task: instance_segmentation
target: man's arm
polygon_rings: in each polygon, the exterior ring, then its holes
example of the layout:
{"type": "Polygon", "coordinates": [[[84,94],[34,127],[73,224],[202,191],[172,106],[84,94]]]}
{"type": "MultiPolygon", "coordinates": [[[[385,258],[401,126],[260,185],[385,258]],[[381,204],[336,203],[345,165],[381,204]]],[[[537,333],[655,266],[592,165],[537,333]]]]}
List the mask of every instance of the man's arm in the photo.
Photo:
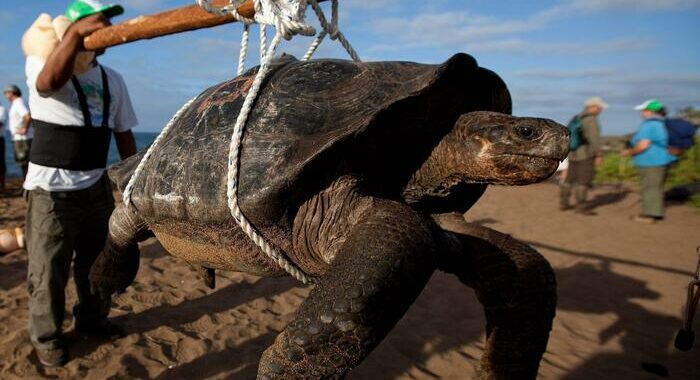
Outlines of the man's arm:
{"type": "Polygon", "coordinates": [[[69,81],[73,74],[76,57],[79,52],[83,49],[83,43],[84,39],[95,31],[110,25],[109,20],[101,13],[80,20],[70,26],[63,39],[58,45],[48,58],[46,63],[39,75],[36,82],[36,88],[41,96],[49,96],[63,87],[69,81]]]}
{"type": "Polygon", "coordinates": [[[587,117],[583,119],[583,124],[582,126],[584,137],[591,148],[590,148],[595,158],[596,164],[598,166],[602,165],[602,156],[600,140],[600,127],[595,117],[587,117]]]}
{"type": "Polygon", "coordinates": [[[30,114],[25,114],[22,119],[22,123],[21,127],[17,130],[17,134],[21,135],[25,135],[27,134],[31,124],[32,119],[30,114]]]}
{"type": "Polygon", "coordinates": [[[115,140],[120,156],[123,160],[128,158],[136,154],[137,150],[134,136],[131,130],[123,132],[114,132],[115,140]]]}
{"type": "Polygon", "coordinates": [[[628,156],[634,156],[644,152],[645,151],[650,147],[652,143],[651,140],[643,139],[644,140],[639,140],[633,148],[629,149],[623,151],[623,155],[628,156]]]}

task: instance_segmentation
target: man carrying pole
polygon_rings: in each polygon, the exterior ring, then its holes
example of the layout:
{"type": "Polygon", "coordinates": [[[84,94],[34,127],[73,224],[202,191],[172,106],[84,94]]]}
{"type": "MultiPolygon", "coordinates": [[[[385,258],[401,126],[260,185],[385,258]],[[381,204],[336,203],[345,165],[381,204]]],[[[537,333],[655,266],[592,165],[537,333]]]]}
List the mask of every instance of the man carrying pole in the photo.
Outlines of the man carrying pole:
{"type": "Polygon", "coordinates": [[[64,365],[69,359],[62,332],[65,302],[64,292],[72,262],[78,297],[74,310],[74,329],[81,335],[112,337],[123,334],[120,328],[109,323],[107,317],[111,301],[91,292],[88,279],[89,270],[104,246],[108,229],[108,221],[114,206],[111,187],[105,175],[110,139],[113,134],[122,159],[135,154],[136,148],[131,128],[138,124],[125,83],[118,73],[99,64],[94,53],[84,51],[84,38],[97,30],[110,25],[110,18],[124,12],[119,5],[104,5],[95,0],[77,0],[68,7],[65,15],[71,24],[45,60],[28,54],[26,68],[29,102],[33,117],[34,139],[24,188],[28,205],[26,230],[28,253],[29,323],[30,339],[42,364],[51,367],[64,365]]]}

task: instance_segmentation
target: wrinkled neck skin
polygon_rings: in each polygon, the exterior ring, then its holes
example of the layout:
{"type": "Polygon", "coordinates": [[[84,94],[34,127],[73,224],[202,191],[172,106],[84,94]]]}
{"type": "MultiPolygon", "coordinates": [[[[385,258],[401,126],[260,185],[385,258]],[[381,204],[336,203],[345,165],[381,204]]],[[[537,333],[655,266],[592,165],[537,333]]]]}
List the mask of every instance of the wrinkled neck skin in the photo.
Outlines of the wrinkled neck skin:
{"type": "MultiPolygon", "coordinates": [[[[453,188],[470,183],[475,184],[480,181],[469,181],[465,176],[458,174],[457,166],[463,161],[466,152],[463,150],[458,154],[450,149],[451,140],[455,138],[451,132],[449,135],[442,139],[429,156],[412,176],[404,188],[403,193],[403,197],[409,204],[418,202],[427,197],[447,197],[453,188]]],[[[479,152],[478,146],[467,146],[463,148],[468,150],[471,154],[467,154],[467,156],[477,156],[479,152]]],[[[478,165],[474,165],[474,169],[479,170],[478,165]]]]}

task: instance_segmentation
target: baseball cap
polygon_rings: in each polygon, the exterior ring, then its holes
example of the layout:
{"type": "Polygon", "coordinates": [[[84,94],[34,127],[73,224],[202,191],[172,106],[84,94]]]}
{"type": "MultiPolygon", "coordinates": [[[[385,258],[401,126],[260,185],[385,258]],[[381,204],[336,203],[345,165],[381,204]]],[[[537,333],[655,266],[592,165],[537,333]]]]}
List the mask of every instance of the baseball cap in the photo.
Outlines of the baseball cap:
{"type": "Polygon", "coordinates": [[[10,92],[16,94],[22,93],[18,86],[14,85],[10,85],[6,87],[5,87],[3,91],[3,93],[10,92]]]}
{"type": "Polygon", "coordinates": [[[601,109],[605,109],[609,107],[609,103],[608,105],[602,98],[598,96],[595,96],[588,99],[584,102],[585,107],[593,106],[597,106],[603,108],[601,109]]]}
{"type": "Polygon", "coordinates": [[[81,19],[98,13],[102,13],[109,18],[124,14],[124,9],[121,5],[113,4],[104,4],[97,0],[76,0],[67,8],[64,15],[72,22],[75,22],[81,19]]]}
{"type": "Polygon", "coordinates": [[[650,99],[639,105],[634,108],[636,110],[646,110],[654,112],[658,112],[663,110],[665,106],[659,100],[655,99],[650,99]]]}

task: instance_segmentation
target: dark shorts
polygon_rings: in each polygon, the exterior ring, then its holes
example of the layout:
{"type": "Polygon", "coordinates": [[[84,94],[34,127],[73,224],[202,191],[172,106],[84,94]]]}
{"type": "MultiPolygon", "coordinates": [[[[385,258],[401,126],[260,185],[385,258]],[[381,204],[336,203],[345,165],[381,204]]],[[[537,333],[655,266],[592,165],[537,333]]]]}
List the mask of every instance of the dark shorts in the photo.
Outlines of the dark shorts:
{"type": "Polygon", "coordinates": [[[32,140],[24,140],[22,141],[13,141],[14,156],[16,164],[21,166],[22,165],[28,164],[29,160],[29,155],[31,147],[32,140]]]}
{"type": "Polygon", "coordinates": [[[5,152],[5,139],[2,137],[0,137],[0,176],[4,176],[6,173],[5,152]]]}
{"type": "Polygon", "coordinates": [[[577,185],[589,187],[592,186],[595,174],[595,166],[594,159],[590,158],[582,161],[570,161],[565,183],[572,185],[577,185]]]}

